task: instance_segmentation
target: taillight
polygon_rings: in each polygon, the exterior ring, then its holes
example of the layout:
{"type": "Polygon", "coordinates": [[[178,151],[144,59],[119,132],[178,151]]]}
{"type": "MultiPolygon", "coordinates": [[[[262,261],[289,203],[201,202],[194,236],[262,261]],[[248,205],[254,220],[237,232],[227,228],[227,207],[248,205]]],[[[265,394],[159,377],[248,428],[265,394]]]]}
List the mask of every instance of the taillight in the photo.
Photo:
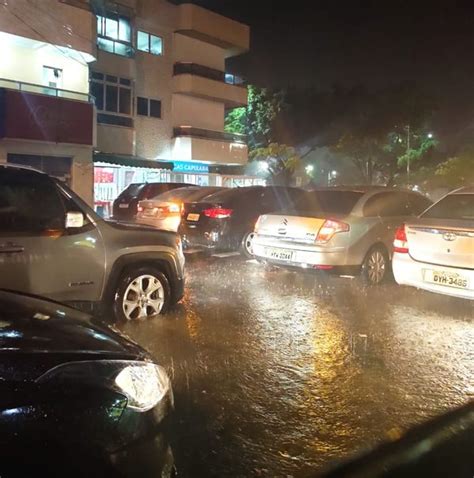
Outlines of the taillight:
{"type": "Polygon", "coordinates": [[[204,210],[203,213],[206,217],[218,219],[228,218],[232,215],[233,211],[232,209],[216,208],[211,208],[204,210]]]}
{"type": "Polygon", "coordinates": [[[399,227],[396,231],[393,245],[394,247],[394,252],[401,253],[408,253],[409,251],[407,238],[405,225],[403,223],[403,225],[399,227]]]}
{"type": "Polygon", "coordinates": [[[349,224],[334,220],[326,220],[321,227],[319,231],[315,240],[316,243],[319,244],[327,243],[336,233],[345,232],[349,232],[350,228],[349,224]]]}
{"type": "Polygon", "coordinates": [[[141,213],[141,212],[145,211],[144,210],[143,206],[139,206],[141,205],[137,206],[137,212],[141,213]]]}

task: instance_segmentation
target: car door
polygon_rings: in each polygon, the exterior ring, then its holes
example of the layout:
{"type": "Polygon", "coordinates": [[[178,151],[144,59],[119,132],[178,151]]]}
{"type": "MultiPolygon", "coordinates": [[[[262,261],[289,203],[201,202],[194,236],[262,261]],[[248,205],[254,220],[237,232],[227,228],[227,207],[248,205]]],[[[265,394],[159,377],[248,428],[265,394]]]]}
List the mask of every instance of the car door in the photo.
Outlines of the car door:
{"type": "Polygon", "coordinates": [[[104,278],[105,254],[100,232],[92,221],[71,198],[66,196],[51,178],[44,174],[13,168],[0,169],[0,287],[43,296],[62,301],[81,301],[98,300],[101,294],[104,278]],[[66,227],[67,212],[76,212],[76,218],[83,216],[82,224],[77,222],[70,227],[66,227]]]}

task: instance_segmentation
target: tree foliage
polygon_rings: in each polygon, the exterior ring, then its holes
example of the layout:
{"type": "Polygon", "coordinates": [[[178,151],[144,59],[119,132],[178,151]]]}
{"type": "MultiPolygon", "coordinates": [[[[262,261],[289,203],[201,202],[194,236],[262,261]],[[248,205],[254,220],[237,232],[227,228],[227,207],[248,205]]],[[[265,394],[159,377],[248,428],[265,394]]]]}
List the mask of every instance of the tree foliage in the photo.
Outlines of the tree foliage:
{"type": "Polygon", "coordinates": [[[241,134],[246,134],[250,152],[258,148],[267,146],[274,141],[274,122],[278,114],[282,111],[285,106],[284,94],[281,90],[275,91],[265,88],[261,88],[251,85],[248,88],[248,106],[231,110],[226,117],[225,126],[225,130],[232,133],[241,134]]]}
{"type": "Polygon", "coordinates": [[[274,143],[270,143],[268,146],[255,149],[249,154],[252,161],[261,161],[268,165],[268,171],[272,179],[273,183],[286,185],[290,183],[292,176],[295,171],[301,164],[301,159],[293,147],[282,144],[274,143]]]}
{"type": "Polygon", "coordinates": [[[453,157],[438,165],[435,171],[435,177],[434,182],[453,187],[467,185],[474,185],[474,148],[468,148],[462,152],[457,156],[453,157]]]}

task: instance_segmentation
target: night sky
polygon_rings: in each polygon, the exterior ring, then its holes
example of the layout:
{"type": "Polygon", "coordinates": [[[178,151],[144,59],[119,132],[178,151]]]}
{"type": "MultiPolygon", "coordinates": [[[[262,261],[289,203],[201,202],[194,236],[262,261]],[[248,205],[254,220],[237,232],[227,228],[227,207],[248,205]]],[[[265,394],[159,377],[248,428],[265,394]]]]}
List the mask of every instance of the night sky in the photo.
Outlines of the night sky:
{"type": "Polygon", "coordinates": [[[416,80],[432,88],[446,90],[471,87],[470,95],[474,88],[474,2],[438,1],[400,1],[380,0],[371,2],[326,0],[280,2],[267,0],[194,0],[195,3],[250,25],[252,33],[250,53],[230,62],[228,68],[247,77],[251,82],[277,86],[298,85],[313,85],[325,87],[335,83],[350,85],[359,83],[380,86],[401,80],[416,80]]]}

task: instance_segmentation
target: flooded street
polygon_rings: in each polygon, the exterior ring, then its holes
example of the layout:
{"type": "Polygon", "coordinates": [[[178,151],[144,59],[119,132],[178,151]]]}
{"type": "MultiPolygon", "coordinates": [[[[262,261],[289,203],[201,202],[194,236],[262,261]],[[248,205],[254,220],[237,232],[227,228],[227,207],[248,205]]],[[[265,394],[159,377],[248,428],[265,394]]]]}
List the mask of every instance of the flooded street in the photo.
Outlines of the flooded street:
{"type": "Polygon", "coordinates": [[[180,477],[309,476],[331,462],[398,434],[409,426],[466,402],[473,394],[474,332],[472,303],[400,287],[392,283],[376,288],[367,288],[357,279],[310,275],[266,268],[252,261],[245,261],[238,257],[205,259],[197,257],[187,262],[187,290],[182,304],[168,315],[149,321],[125,324],[121,329],[150,351],[167,369],[172,377],[176,404],[174,452],[180,477]]]}

